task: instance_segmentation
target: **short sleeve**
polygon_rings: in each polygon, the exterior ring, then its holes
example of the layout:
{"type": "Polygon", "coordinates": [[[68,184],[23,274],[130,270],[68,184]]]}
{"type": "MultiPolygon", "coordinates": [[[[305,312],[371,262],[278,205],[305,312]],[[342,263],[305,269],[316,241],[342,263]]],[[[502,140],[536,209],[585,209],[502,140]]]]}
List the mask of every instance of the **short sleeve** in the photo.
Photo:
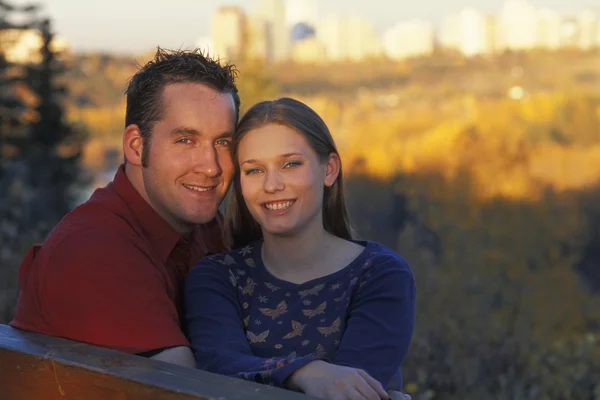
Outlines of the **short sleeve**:
{"type": "Polygon", "coordinates": [[[89,343],[130,353],[137,353],[160,348],[189,345],[181,330],[177,308],[169,295],[166,277],[148,254],[140,248],[135,238],[107,234],[102,236],[97,232],[85,232],[77,235],[71,235],[55,245],[47,257],[44,276],[38,277],[40,284],[40,296],[42,311],[47,323],[58,336],[89,343]]]}

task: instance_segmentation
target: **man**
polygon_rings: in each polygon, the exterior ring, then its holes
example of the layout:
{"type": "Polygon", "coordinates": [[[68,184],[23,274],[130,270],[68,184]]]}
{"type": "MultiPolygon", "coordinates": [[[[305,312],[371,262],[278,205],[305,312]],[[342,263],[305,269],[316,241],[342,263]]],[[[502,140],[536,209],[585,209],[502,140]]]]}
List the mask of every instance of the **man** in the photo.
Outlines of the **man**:
{"type": "Polygon", "coordinates": [[[167,51],[158,49],[155,58],[139,70],[129,82],[127,90],[126,126],[123,135],[125,161],[107,187],[96,190],[89,200],[65,216],[41,245],[35,245],[24,258],[19,271],[21,289],[15,317],[11,325],[16,328],[93,344],[191,367],[196,366],[181,326],[181,293],[183,280],[191,266],[204,255],[225,250],[218,208],[230,185],[234,169],[229,146],[238,118],[240,101],[235,83],[236,71],[230,66],[224,66],[196,51],[167,51]]]}

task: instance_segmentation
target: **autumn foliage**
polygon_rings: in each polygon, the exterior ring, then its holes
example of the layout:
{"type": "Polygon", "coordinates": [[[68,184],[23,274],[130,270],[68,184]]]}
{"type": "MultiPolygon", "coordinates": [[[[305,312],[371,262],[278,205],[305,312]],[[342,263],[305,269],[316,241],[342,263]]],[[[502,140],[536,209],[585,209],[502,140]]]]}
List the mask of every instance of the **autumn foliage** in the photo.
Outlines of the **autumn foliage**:
{"type": "MultiPolygon", "coordinates": [[[[470,59],[439,57],[394,63],[384,60],[354,64],[312,66],[248,64],[238,65],[243,108],[263,99],[283,95],[296,97],[314,107],[326,120],[340,148],[348,181],[348,195],[353,223],[361,237],[380,241],[401,253],[412,264],[417,280],[417,325],[413,345],[404,366],[405,389],[418,399],[600,399],[600,152],[600,53],[564,51],[501,55],[497,57],[470,59]]],[[[127,78],[134,73],[136,59],[106,55],[78,55],[70,59],[66,80],[72,97],[67,107],[69,120],[85,124],[91,136],[83,160],[94,169],[114,168],[103,159],[108,148],[119,149],[123,120],[123,92],[127,78]]]]}

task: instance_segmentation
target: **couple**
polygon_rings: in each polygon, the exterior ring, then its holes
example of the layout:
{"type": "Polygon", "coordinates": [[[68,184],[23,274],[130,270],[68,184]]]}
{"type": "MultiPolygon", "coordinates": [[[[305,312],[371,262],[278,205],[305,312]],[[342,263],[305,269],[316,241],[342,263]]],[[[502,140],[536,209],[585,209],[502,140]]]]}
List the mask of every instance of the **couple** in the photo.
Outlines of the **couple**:
{"type": "Polygon", "coordinates": [[[256,104],[237,124],[240,102],[235,84],[236,71],[195,51],[159,51],[154,60],[142,67],[130,81],[127,90],[126,127],[123,136],[124,162],[109,185],[95,191],[89,200],[66,215],[42,244],[31,247],[18,270],[21,291],[12,327],[89,343],[177,364],[282,387],[326,399],[385,399],[403,386],[400,368],[408,350],[414,326],[415,286],[410,268],[401,257],[375,242],[352,240],[344,201],[341,162],[330,133],[321,118],[306,105],[288,98],[256,104]],[[233,179],[232,191],[225,218],[217,211],[233,179]]]}

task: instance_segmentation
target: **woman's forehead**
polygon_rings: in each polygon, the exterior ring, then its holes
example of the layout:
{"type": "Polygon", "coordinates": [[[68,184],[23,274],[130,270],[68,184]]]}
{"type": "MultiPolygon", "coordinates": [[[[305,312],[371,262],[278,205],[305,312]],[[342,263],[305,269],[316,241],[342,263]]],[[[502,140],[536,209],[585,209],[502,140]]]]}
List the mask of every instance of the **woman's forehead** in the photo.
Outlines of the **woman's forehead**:
{"type": "Polygon", "coordinates": [[[304,135],[300,133],[292,128],[282,125],[272,124],[268,124],[247,132],[240,140],[238,151],[240,155],[243,153],[250,153],[260,155],[271,156],[292,153],[294,152],[304,154],[311,149],[304,135]]]}

